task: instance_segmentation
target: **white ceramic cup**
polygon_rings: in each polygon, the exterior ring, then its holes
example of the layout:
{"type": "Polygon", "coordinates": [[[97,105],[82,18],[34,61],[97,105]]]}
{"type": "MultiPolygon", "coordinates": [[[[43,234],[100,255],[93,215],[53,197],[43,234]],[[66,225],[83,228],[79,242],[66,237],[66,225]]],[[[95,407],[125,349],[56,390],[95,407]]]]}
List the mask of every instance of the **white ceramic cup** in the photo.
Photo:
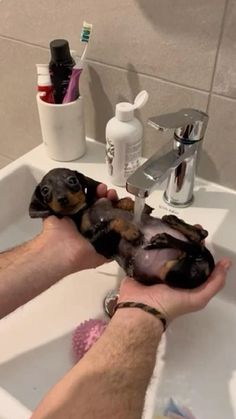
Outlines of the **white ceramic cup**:
{"type": "Polygon", "coordinates": [[[39,94],[36,95],[43,142],[47,152],[47,153],[51,159],[59,161],[71,161],[81,157],[85,154],[86,148],[83,108],[83,98],[79,97],[76,101],[64,104],[50,104],[42,100],[39,94]]]}

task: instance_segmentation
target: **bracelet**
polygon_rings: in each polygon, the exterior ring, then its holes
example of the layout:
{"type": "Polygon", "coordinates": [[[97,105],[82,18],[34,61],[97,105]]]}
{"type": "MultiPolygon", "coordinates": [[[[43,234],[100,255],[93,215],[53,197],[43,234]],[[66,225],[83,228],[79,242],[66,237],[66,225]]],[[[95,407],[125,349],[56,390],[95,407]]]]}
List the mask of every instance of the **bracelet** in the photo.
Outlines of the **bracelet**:
{"type": "Polygon", "coordinates": [[[117,304],[114,310],[114,315],[117,310],[117,309],[124,308],[139,308],[143,310],[148,313],[152,314],[153,315],[161,321],[165,332],[165,331],[167,327],[167,321],[163,314],[161,312],[154,308],[145,304],[136,302],[122,302],[117,304]]]}

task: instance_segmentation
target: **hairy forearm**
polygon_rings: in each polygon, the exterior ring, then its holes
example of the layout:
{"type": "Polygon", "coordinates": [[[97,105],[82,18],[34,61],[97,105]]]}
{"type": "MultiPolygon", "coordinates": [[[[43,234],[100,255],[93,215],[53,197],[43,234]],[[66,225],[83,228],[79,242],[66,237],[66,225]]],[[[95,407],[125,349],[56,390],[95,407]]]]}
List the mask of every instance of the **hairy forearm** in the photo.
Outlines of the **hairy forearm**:
{"type": "Polygon", "coordinates": [[[26,244],[22,244],[8,250],[4,251],[0,253],[0,271],[7,268],[10,265],[15,262],[18,257],[22,255],[26,251],[28,243],[24,243],[26,244]]]}
{"type": "Polygon", "coordinates": [[[157,346],[162,335],[162,326],[160,322],[149,314],[137,309],[122,309],[117,312],[105,332],[99,340],[77,365],[56,385],[46,397],[34,414],[32,419],[62,419],[66,417],[72,419],[77,418],[112,419],[136,419],[141,418],[146,390],[155,364],[157,346]]]}
{"type": "Polygon", "coordinates": [[[38,237],[31,241],[0,255],[0,266],[4,266],[0,271],[0,319],[41,293],[58,281],[60,279],[68,274],[67,268],[58,257],[56,248],[50,247],[38,237]]]}
{"type": "Polygon", "coordinates": [[[69,219],[65,218],[59,219],[55,217],[49,217],[44,221],[43,230],[39,235],[32,240],[11,250],[4,252],[0,255],[0,319],[18,307],[24,304],[54,284],[62,278],[74,272],[98,266],[107,260],[103,257],[96,253],[92,245],[86,239],[79,235],[75,224],[69,219]]]}

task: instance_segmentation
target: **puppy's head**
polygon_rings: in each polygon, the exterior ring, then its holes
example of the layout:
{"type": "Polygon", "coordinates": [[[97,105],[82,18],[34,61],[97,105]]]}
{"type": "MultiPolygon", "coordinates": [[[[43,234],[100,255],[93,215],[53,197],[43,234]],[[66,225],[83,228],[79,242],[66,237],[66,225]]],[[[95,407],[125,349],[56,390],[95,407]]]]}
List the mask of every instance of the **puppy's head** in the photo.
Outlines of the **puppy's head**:
{"type": "Polygon", "coordinates": [[[40,217],[45,218],[51,214],[66,215],[71,215],[76,213],[85,207],[86,203],[87,184],[85,176],[78,172],[63,168],[58,168],[52,170],[46,174],[35,190],[31,200],[29,211],[31,217],[34,218],[40,217]]]}

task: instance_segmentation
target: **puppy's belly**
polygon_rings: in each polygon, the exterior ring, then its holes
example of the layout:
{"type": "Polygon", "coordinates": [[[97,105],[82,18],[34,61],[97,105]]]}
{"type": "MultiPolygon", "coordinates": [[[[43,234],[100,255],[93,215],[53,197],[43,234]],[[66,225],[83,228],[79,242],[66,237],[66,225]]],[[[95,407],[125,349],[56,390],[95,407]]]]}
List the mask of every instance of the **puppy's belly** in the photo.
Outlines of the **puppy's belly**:
{"type": "MultiPolygon", "coordinates": [[[[180,250],[168,248],[164,249],[159,249],[145,250],[143,246],[133,247],[122,240],[119,247],[119,253],[123,259],[130,259],[133,266],[133,270],[136,275],[140,277],[152,277],[161,278],[164,274],[166,268],[168,271],[168,263],[175,263],[183,253],[180,250]]],[[[159,219],[145,217],[140,228],[144,236],[144,242],[149,243],[152,237],[156,236],[158,234],[166,233],[182,241],[187,241],[186,237],[179,232],[173,229],[159,219]]],[[[127,264],[123,263],[123,267],[127,264]]]]}
{"type": "Polygon", "coordinates": [[[161,249],[145,250],[140,248],[136,254],[134,260],[134,271],[138,277],[139,276],[156,277],[161,279],[164,274],[163,269],[168,268],[168,263],[173,261],[174,263],[181,255],[181,251],[173,249],[161,249]]]}

